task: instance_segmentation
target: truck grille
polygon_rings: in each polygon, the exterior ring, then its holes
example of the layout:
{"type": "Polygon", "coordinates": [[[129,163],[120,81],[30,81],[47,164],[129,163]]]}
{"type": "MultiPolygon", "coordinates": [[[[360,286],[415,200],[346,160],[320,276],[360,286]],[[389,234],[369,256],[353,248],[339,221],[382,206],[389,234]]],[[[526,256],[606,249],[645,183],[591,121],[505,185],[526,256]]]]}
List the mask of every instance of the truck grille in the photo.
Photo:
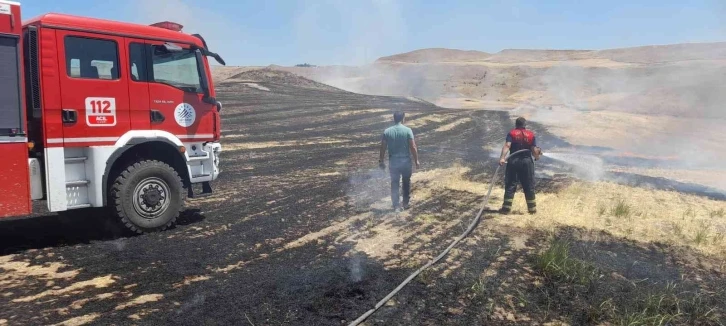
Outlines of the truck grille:
{"type": "Polygon", "coordinates": [[[24,59],[26,83],[26,103],[28,111],[32,116],[34,118],[40,118],[42,110],[41,103],[40,80],[38,41],[38,32],[36,26],[29,26],[24,36],[24,59]]]}

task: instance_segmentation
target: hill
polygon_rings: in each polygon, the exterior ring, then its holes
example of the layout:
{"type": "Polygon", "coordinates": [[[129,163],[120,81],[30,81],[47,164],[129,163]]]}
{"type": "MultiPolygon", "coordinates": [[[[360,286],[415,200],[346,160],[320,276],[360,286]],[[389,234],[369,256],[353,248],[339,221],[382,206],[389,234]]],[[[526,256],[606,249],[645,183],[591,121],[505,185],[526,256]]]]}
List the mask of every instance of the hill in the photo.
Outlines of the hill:
{"type": "Polygon", "coordinates": [[[477,51],[469,51],[439,48],[432,48],[430,49],[423,49],[395,55],[379,58],[376,63],[396,62],[419,63],[448,62],[462,62],[481,61],[490,57],[489,53],[477,51]]]}
{"type": "Polygon", "coordinates": [[[318,82],[312,80],[293,73],[277,69],[273,66],[261,69],[247,70],[237,73],[233,70],[230,76],[221,81],[224,83],[257,82],[262,82],[296,87],[314,89],[336,91],[341,91],[340,89],[318,82]]]}
{"type": "MultiPolygon", "coordinates": [[[[521,115],[543,124],[556,134],[574,145],[604,147],[616,155],[632,153],[645,157],[678,158],[684,171],[717,169],[704,179],[702,172],[665,171],[662,175],[676,174],[690,182],[701,182],[707,179],[709,185],[726,190],[726,171],[713,163],[726,158],[726,146],[721,140],[720,128],[726,120],[726,110],[721,109],[726,101],[726,43],[698,43],[648,46],[601,50],[560,50],[508,49],[492,54],[482,52],[445,49],[425,49],[381,58],[371,64],[362,66],[277,67],[273,69],[291,73],[348,91],[365,94],[415,97],[449,108],[484,110],[506,110],[512,115],[521,115]]],[[[252,69],[248,67],[226,67],[221,79],[252,69]]]]}
{"type": "Polygon", "coordinates": [[[441,63],[464,62],[482,62],[516,63],[546,61],[569,61],[603,59],[619,62],[648,64],[698,60],[726,60],[726,42],[719,43],[701,43],[645,46],[602,50],[549,50],[527,49],[505,49],[497,53],[491,54],[485,52],[438,48],[423,49],[379,58],[375,63],[441,63]]]}

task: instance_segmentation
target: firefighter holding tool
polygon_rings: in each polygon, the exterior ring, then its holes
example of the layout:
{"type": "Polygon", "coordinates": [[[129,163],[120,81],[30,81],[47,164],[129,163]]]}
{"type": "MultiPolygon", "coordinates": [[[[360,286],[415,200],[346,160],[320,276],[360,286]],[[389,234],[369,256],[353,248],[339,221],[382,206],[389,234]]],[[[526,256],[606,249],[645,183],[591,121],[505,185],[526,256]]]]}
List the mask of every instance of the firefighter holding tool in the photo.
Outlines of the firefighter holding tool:
{"type": "Polygon", "coordinates": [[[505,175],[505,193],[502,207],[500,211],[503,214],[508,214],[511,210],[512,205],[518,182],[521,184],[526,200],[529,214],[536,213],[535,187],[534,176],[534,161],[539,159],[541,155],[541,149],[537,147],[535,135],[531,130],[526,129],[526,120],[522,117],[518,117],[515,122],[515,127],[507,134],[505,143],[502,149],[499,164],[503,165],[507,163],[505,175]],[[507,153],[513,153],[527,148],[530,151],[525,151],[512,156],[507,160],[507,153]]]}

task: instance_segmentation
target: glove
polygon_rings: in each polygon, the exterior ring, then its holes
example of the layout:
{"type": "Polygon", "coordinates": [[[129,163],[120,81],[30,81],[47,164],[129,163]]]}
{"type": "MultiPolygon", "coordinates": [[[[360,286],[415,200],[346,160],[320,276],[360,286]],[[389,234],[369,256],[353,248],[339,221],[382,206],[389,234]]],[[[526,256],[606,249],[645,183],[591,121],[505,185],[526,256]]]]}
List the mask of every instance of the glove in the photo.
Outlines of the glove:
{"type": "Polygon", "coordinates": [[[532,153],[535,161],[539,160],[542,154],[541,148],[534,146],[532,149],[532,153]]]}

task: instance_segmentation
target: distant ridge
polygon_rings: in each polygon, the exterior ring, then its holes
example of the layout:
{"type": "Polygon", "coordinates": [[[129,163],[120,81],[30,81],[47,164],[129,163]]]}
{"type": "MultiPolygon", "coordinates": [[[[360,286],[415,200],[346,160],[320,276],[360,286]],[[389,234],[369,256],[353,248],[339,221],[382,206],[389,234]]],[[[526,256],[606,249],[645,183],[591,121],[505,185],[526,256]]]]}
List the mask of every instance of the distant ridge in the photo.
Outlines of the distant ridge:
{"type": "Polygon", "coordinates": [[[245,71],[234,75],[224,80],[224,83],[247,82],[255,82],[294,86],[302,88],[335,91],[343,91],[335,87],[318,82],[312,80],[293,73],[281,70],[275,66],[270,66],[265,68],[245,71]]]}
{"type": "Polygon", "coordinates": [[[395,55],[379,58],[376,62],[380,63],[391,62],[428,63],[440,62],[479,61],[487,59],[491,54],[485,52],[468,50],[461,50],[441,48],[428,48],[395,55]]]}
{"type": "Polygon", "coordinates": [[[660,45],[655,45],[599,50],[581,50],[573,49],[569,50],[545,49],[505,49],[494,54],[478,51],[441,48],[428,48],[379,58],[375,63],[435,63],[458,62],[499,62],[560,61],[598,59],[606,59],[620,62],[637,63],[655,63],[700,60],[717,60],[726,59],[726,42],[717,42],[715,43],[691,43],[660,45]]]}

